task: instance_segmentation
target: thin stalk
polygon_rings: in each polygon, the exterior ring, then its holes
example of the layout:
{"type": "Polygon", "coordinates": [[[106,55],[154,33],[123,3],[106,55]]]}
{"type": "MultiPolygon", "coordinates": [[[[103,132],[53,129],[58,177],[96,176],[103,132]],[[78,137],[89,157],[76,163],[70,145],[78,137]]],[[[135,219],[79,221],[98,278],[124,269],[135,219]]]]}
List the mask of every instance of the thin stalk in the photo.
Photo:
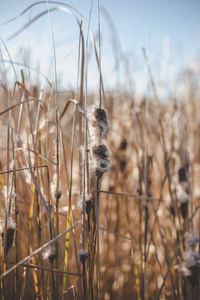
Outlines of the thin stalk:
{"type": "MultiPolygon", "coordinates": [[[[53,29],[51,18],[50,9],[48,0],[46,0],[47,7],[48,11],[49,20],[51,36],[53,50],[54,66],[54,72],[55,92],[55,96],[56,116],[56,193],[59,189],[59,178],[60,174],[59,155],[59,138],[58,134],[59,120],[58,104],[57,97],[57,71],[56,52],[55,43],[53,29]]],[[[59,199],[60,198],[56,197],[56,232],[59,233],[59,216],[58,212],[59,208],[59,199]]],[[[58,268],[59,261],[58,250],[58,244],[56,244],[56,268],[58,268]]],[[[56,274],[56,294],[58,297],[58,274],[56,274]]],[[[48,145],[45,146],[48,147],[48,145]]]]}
{"type": "MultiPolygon", "coordinates": [[[[189,181],[190,197],[190,203],[191,207],[190,205],[191,212],[190,213],[192,217],[193,213],[193,183],[192,166],[191,153],[189,141],[188,127],[187,124],[186,116],[185,115],[184,121],[186,137],[187,145],[187,151],[189,166],[189,181]]],[[[193,228],[193,220],[192,218],[191,225],[192,230],[193,228]]]]}
{"type": "Polygon", "coordinates": [[[99,0],[97,0],[98,4],[97,8],[98,10],[98,34],[99,50],[99,106],[101,109],[101,37],[100,22],[100,15],[99,0]]]}
{"type": "Polygon", "coordinates": [[[96,197],[97,204],[96,209],[97,207],[96,214],[96,229],[97,245],[97,299],[100,299],[100,264],[99,247],[99,215],[100,199],[100,193],[98,192],[100,189],[101,181],[98,177],[97,182],[97,199],[96,197]]]}
{"type": "MultiPolygon", "coordinates": [[[[84,151],[84,158],[83,179],[83,197],[82,218],[82,237],[81,241],[82,245],[82,248],[85,252],[86,248],[86,198],[86,189],[88,185],[86,182],[89,182],[89,175],[87,171],[88,169],[88,152],[87,123],[87,70],[88,72],[87,67],[88,67],[87,62],[87,58],[88,52],[87,54],[88,46],[89,27],[91,16],[92,10],[93,0],[91,1],[91,5],[88,26],[86,41],[86,45],[85,66],[85,130],[84,151]]],[[[84,260],[83,265],[83,284],[84,300],[88,299],[87,298],[87,276],[85,262],[84,260]]]]}
{"type": "MultiPolygon", "coordinates": [[[[32,264],[21,264],[20,267],[24,267],[32,269],[44,270],[45,271],[57,273],[62,274],[66,274],[72,276],[82,277],[82,274],[70,272],[54,269],[53,269],[46,267],[40,267],[36,265],[32,264]]],[[[7,262],[7,264],[11,265],[15,265],[15,262],[7,262]]],[[[0,260],[0,262],[4,262],[4,260],[0,260]]]]}
{"type": "MultiPolygon", "coordinates": [[[[71,165],[70,173],[70,177],[69,196],[68,217],[67,220],[67,229],[70,228],[72,219],[72,204],[71,197],[72,193],[73,173],[73,168],[74,148],[75,129],[76,113],[76,104],[74,104],[73,118],[72,133],[71,152],[71,162],[70,167],[71,165]]],[[[80,57],[80,49],[82,33],[82,25],[81,23],[80,29],[79,40],[78,59],[78,65],[77,78],[76,85],[75,100],[77,100],[78,86],[79,71],[80,57]]],[[[67,267],[68,265],[69,253],[69,249],[70,231],[66,236],[65,256],[65,263],[67,267]]],[[[65,292],[66,286],[66,282],[67,278],[65,274],[63,277],[63,293],[65,292]]],[[[63,295],[63,300],[64,300],[64,296],[63,295]]]]}
{"type": "MultiPolygon", "coordinates": [[[[73,173],[73,153],[74,145],[75,127],[75,119],[76,105],[74,104],[73,120],[72,133],[71,153],[71,171],[70,179],[69,198],[68,214],[67,223],[67,228],[68,230],[71,226],[71,222],[72,206],[71,199],[72,191],[73,173]]],[[[69,246],[70,232],[68,232],[66,236],[65,256],[65,262],[66,266],[68,266],[69,250],[69,246]]],[[[65,274],[63,277],[63,292],[65,291],[66,287],[66,282],[67,278],[65,274]]],[[[63,295],[63,300],[64,300],[64,296],[63,295]]]]}

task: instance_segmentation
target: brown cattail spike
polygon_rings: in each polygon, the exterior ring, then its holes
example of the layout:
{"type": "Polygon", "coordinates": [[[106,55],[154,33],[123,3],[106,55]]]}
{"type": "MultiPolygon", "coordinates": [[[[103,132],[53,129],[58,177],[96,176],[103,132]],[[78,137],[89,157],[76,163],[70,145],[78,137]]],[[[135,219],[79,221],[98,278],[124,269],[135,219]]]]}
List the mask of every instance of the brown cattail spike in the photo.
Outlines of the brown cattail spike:
{"type": "Polygon", "coordinates": [[[83,249],[80,249],[79,254],[79,258],[82,264],[86,261],[89,255],[88,251],[83,249]]]}
{"type": "Polygon", "coordinates": [[[119,150],[126,150],[127,146],[127,141],[125,139],[121,142],[119,150]]]}
{"type": "Polygon", "coordinates": [[[95,145],[92,147],[92,151],[93,155],[97,158],[100,158],[105,159],[109,157],[111,153],[110,152],[109,148],[106,145],[102,144],[100,145],[95,145]]]}
{"type": "Polygon", "coordinates": [[[181,167],[178,171],[179,178],[179,182],[182,182],[187,181],[186,173],[186,169],[183,167],[181,167]]]}
{"type": "MultiPolygon", "coordinates": [[[[6,254],[8,254],[8,253],[11,248],[13,244],[15,229],[11,228],[8,228],[7,231],[7,243],[6,250],[6,254]]],[[[1,233],[2,243],[3,246],[4,244],[4,233],[5,232],[1,233]]]]}
{"type": "Polygon", "coordinates": [[[55,193],[54,195],[57,201],[58,200],[61,198],[62,192],[62,188],[59,188],[55,193]]]}
{"type": "Polygon", "coordinates": [[[180,208],[183,219],[185,219],[187,217],[188,213],[188,202],[184,202],[183,204],[182,202],[180,208]]]}
{"type": "Polygon", "coordinates": [[[86,195],[86,213],[89,215],[94,206],[94,203],[92,195],[90,194],[91,195],[86,195]]]}

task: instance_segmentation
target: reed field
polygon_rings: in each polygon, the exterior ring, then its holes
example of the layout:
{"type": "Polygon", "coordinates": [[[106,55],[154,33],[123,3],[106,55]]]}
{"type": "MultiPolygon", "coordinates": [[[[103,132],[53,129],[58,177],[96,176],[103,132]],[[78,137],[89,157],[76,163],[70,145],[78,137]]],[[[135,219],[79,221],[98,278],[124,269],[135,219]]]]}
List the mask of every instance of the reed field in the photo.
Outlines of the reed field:
{"type": "MultiPolygon", "coordinates": [[[[104,80],[101,64],[101,12],[98,8],[97,21],[98,37],[95,37],[90,26],[90,17],[86,20],[77,10],[62,3],[51,2],[51,9],[46,1],[41,14],[49,15],[50,27],[55,25],[51,21],[51,12],[58,13],[61,9],[67,17],[73,18],[78,31],[79,46],[77,50],[77,60],[75,89],[64,91],[57,78],[56,56],[54,54],[54,80],[50,79],[42,70],[24,63],[16,63],[11,57],[5,42],[1,39],[0,76],[0,196],[0,299],[39,299],[96,299],[113,300],[128,299],[132,300],[163,299],[200,300],[199,280],[200,270],[200,120],[200,75],[194,70],[183,70],[181,78],[184,89],[184,96],[178,96],[175,91],[164,101],[158,92],[153,67],[148,60],[148,51],[143,48],[140,53],[144,58],[149,86],[150,94],[139,99],[132,93],[116,86],[116,89],[107,91],[104,87],[104,80]],[[95,92],[87,92],[88,67],[88,46],[94,55],[98,71],[99,89],[95,92]],[[37,82],[30,80],[30,72],[36,74],[37,82]]],[[[52,49],[56,50],[52,28],[52,49]]],[[[38,22],[39,15],[29,22],[38,22]]],[[[25,24],[24,30],[29,30],[29,24],[25,24]]],[[[29,6],[24,14],[29,13],[29,6]]]]}

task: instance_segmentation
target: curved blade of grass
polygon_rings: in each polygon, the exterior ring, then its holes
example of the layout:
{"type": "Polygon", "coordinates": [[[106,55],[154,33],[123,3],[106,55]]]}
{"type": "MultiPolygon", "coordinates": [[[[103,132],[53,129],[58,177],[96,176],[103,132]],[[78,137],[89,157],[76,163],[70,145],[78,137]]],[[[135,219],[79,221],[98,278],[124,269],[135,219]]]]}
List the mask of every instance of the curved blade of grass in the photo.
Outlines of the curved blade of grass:
{"type": "Polygon", "coordinates": [[[22,105],[29,102],[36,101],[40,102],[46,106],[44,102],[38,99],[30,99],[28,100],[24,100],[23,103],[21,102],[11,106],[3,111],[1,113],[0,111],[0,116],[1,116],[10,111],[18,106],[22,105]]]}
{"type": "Polygon", "coordinates": [[[70,103],[74,103],[78,108],[79,112],[83,113],[84,115],[85,113],[85,112],[81,105],[78,101],[74,99],[70,99],[66,104],[60,116],[60,119],[58,120],[61,120],[66,112],[68,108],[70,103]]]}
{"type": "Polygon", "coordinates": [[[46,161],[50,162],[51,164],[55,165],[57,164],[53,161],[47,158],[39,153],[34,151],[34,150],[27,148],[18,148],[14,150],[16,150],[16,151],[20,150],[25,151],[26,150],[35,154],[39,157],[46,161]]]}
{"type": "MultiPolygon", "coordinates": [[[[66,7],[68,7],[78,13],[87,25],[89,30],[94,51],[97,64],[98,67],[100,72],[100,80],[103,96],[104,102],[105,104],[105,95],[103,81],[102,75],[101,73],[99,60],[98,55],[95,44],[95,40],[91,29],[89,24],[85,18],[78,10],[71,6],[67,4],[60,2],[52,1],[48,1],[48,3],[56,4],[58,5],[62,5],[66,7]]],[[[52,8],[41,13],[31,20],[20,29],[7,39],[9,40],[15,37],[23,31],[26,30],[29,25],[30,25],[45,14],[51,12],[49,11],[62,10],[73,16],[78,24],[79,28],[80,27],[80,23],[74,13],[67,9],[63,7],[59,7],[55,8],[52,8]]],[[[14,18],[7,22],[10,22],[19,17],[29,10],[32,7],[39,4],[46,4],[46,1],[39,1],[41,2],[37,2],[30,6],[26,9],[19,15],[15,18],[14,18]]]]}

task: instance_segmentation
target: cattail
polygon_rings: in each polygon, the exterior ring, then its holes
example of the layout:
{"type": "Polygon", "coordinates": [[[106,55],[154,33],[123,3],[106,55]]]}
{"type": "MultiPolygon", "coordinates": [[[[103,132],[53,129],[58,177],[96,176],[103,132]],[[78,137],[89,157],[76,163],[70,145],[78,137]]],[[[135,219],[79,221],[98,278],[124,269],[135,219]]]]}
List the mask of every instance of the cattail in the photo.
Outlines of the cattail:
{"type": "Polygon", "coordinates": [[[188,278],[190,282],[193,287],[197,286],[199,280],[200,262],[200,255],[195,249],[197,245],[199,240],[194,230],[191,230],[189,235],[185,242],[186,246],[186,250],[183,255],[183,260],[184,260],[181,265],[181,270],[184,276],[188,277],[188,278]]]}
{"type": "Polygon", "coordinates": [[[124,141],[123,139],[120,145],[119,150],[126,150],[127,146],[127,142],[124,138],[124,141]]]}
{"type": "MultiPolygon", "coordinates": [[[[87,214],[89,214],[93,208],[93,198],[91,194],[87,194],[89,195],[85,195],[86,211],[87,214]]],[[[79,200],[77,204],[77,206],[82,212],[83,208],[83,195],[82,195],[79,200]]]]}
{"type": "Polygon", "coordinates": [[[110,168],[110,162],[107,158],[109,157],[111,153],[109,149],[105,144],[102,144],[98,145],[96,144],[91,147],[92,156],[91,157],[91,166],[92,170],[96,172],[97,179],[102,177],[104,172],[107,172],[110,168]]]}
{"type": "Polygon", "coordinates": [[[55,256],[55,248],[51,245],[49,245],[44,251],[42,255],[43,260],[49,259],[49,262],[52,264],[54,262],[55,256]]]}
{"type": "Polygon", "coordinates": [[[6,251],[4,248],[4,234],[5,230],[4,223],[6,222],[1,222],[0,227],[0,232],[2,245],[2,249],[7,252],[5,253],[8,254],[9,250],[10,250],[14,242],[14,236],[16,229],[16,225],[12,217],[9,217],[7,221],[7,240],[6,251]]]}
{"type": "Polygon", "coordinates": [[[91,156],[91,168],[93,172],[95,172],[97,178],[100,179],[106,171],[107,172],[110,168],[110,163],[108,159],[109,155],[111,154],[109,149],[102,141],[102,140],[107,138],[107,136],[109,129],[105,110],[101,108],[97,108],[95,105],[91,105],[88,109],[88,124],[90,132],[91,140],[90,146],[91,156]]]}
{"type": "Polygon", "coordinates": [[[188,277],[189,281],[190,281],[191,285],[195,287],[198,284],[199,276],[198,274],[200,269],[200,256],[198,252],[194,250],[190,249],[191,250],[185,251],[183,257],[184,261],[183,261],[181,266],[181,270],[184,276],[188,277]]]}
{"type": "Polygon", "coordinates": [[[91,195],[86,195],[86,213],[89,215],[94,206],[94,203],[92,195],[90,194],[91,195]]]}
{"type": "Polygon", "coordinates": [[[92,148],[92,153],[94,157],[102,159],[106,159],[106,158],[110,157],[111,153],[109,149],[105,144],[100,144],[102,145],[93,145],[92,148]]]}
{"type": "Polygon", "coordinates": [[[82,264],[86,261],[89,255],[88,251],[84,249],[80,249],[79,254],[79,258],[82,264]]]}
{"type": "Polygon", "coordinates": [[[182,216],[185,219],[187,217],[188,211],[188,205],[189,199],[188,194],[184,191],[183,187],[179,184],[180,185],[177,185],[176,189],[176,193],[177,199],[180,203],[180,208],[182,216]]]}
{"type": "Polygon", "coordinates": [[[56,200],[59,200],[61,198],[62,192],[62,190],[63,192],[62,187],[60,187],[55,191],[54,196],[56,200]]]}
{"type": "Polygon", "coordinates": [[[178,172],[179,182],[179,186],[180,184],[186,193],[188,191],[188,187],[189,187],[187,179],[186,170],[184,167],[181,167],[178,172]]]}
{"type": "Polygon", "coordinates": [[[105,172],[107,172],[110,168],[110,161],[107,159],[96,159],[94,160],[93,161],[93,166],[92,166],[96,173],[96,176],[99,178],[101,178],[105,172]]]}
{"type": "Polygon", "coordinates": [[[198,236],[196,234],[195,230],[191,229],[190,233],[187,239],[186,240],[186,247],[191,249],[194,250],[198,244],[199,240],[198,236]]]}
{"type": "Polygon", "coordinates": [[[178,171],[179,178],[179,182],[182,182],[187,181],[186,173],[186,169],[183,167],[181,167],[178,171]]]}
{"type": "Polygon", "coordinates": [[[120,168],[122,173],[123,173],[126,166],[126,160],[125,159],[121,159],[120,162],[120,168]]]}
{"type": "Polygon", "coordinates": [[[62,187],[57,188],[57,176],[56,172],[53,176],[53,178],[51,184],[51,189],[53,197],[57,200],[59,200],[62,194],[62,187]]]}
{"type": "Polygon", "coordinates": [[[94,105],[90,105],[92,106],[88,107],[88,123],[90,131],[91,137],[93,139],[97,138],[106,139],[109,131],[109,127],[108,124],[105,110],[101,108],[98,108],[94,105]]]}

